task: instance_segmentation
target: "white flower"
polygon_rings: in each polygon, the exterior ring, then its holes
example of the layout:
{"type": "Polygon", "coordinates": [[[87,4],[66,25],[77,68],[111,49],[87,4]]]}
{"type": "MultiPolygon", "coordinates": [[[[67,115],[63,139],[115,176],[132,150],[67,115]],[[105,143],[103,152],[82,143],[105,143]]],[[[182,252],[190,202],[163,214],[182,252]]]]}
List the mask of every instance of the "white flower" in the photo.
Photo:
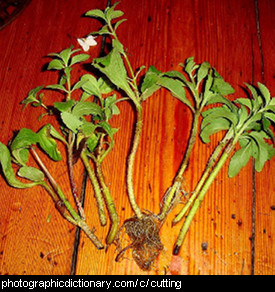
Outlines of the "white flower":
{"type": "Polygon", "coordinates": [[[95,40],[96,37],[95,37],[91,35],[87,36],[89,37],[83,38],[78,38],[77,40],[79,44],[85,52],[89,50],[90,46],[96,46],[97,44],[97,42],[95,40]]]}

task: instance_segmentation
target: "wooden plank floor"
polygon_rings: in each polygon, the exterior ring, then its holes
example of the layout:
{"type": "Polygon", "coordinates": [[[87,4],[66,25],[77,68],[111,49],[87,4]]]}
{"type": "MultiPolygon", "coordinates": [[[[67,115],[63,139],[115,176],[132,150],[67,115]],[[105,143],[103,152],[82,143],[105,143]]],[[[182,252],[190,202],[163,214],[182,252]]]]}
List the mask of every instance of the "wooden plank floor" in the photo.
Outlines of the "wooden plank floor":
{"type": "MultiPolygon", "coordinates": [[[[196,216],[179,255],[172,257],[172,249],[180,226],[171,227],[171,221],[178,208],[171,213],[161,230],[161,240],[166,248],[150,272],[143,272],[129,257],[118,264],[115,260],[115,246],[110,246],[107,251],[97,250],[81,232],[79,245],[75,247],[75,228],[61,218],[48,195],[41,189],[18,190],[8,187],[3,178],[0,179],[0,274],[70,274],[72,270],[76,274],[176,274],[205,275],[275,274],[275,210],[275,159],[267,164],[261,173],[255,173],[252,162],[233,179],[227,178],[226,165],[211,187],[201,208],[196,216]],[[202,250],[202,243],[207,243],[207,250],[202,250]],[[73,254],[76,260],[74,265],[73,254]]],[[[208,61],[236,90],[235,98],[244,96],[243,83],[263,82],[275,95],[275,51],[274,47],[275,25],[275,0],[193,0],[122,0],[118,7],[124,11],[127,20],[118,31],[120,39],[126,48],[134,68],[153,65],[162,71],[174,69],[180,70],[178,64],[193,55],[198,63],[208,61]]],[[[0,141],[6,143],[12,138],[13,132],[23,127],[28,127],[37,130],[51,118],[36,121],[41,112],[29,107],[22,113],[20,104],[30,89],[42,84],[55,84],[57,77],[55,73],[42,70],[49,60],[45,57],[48,53],[60,51],[72,44],[77,47],[76,38],[84,36],[100,27],[98,21],[81,17],[84,12],[94,8],[104,9],[107,1],[93,0],[34,0],[18,18],[0,32],[0,141]]],[[[182,160],[190,126],[189,110],[162,90],[144,103],[144,128],[135,166],[135,190],[138,202],[142,209],[158,212],[161,198],[169,186],[182,160]]],[[[113,119],[113,126],[121,128],[115,137],[115,148],[105,161],[103,169],[122,221],[132,216],[125,185],[125,164],[130,145],[134,119],[134,114],[128,103],[120,103],[121,114],[113,119]]],[[[184,185],[189,191],[193,189],[213,148],[221,136],[216,135],[208,146],[197,141],[185,178],[184,185]]],[[[95,226],[97,235],[103,242],[109,227],[100,228],[95,210],[95,202],[91,185],[88,181],[85,202],[85,210],[89,225],[95,226]]],[[[69,192],[66,164],[58,166],[52,162],[49,167],[64,190],[69,192]]],[[[83,169],[81,164],[76,164],[77,186],[81,187],[83,169]]],[[[98,57],[100,46],[91,50],[92,57],[98,57]]],[[[47,103],[51,103],[58,96],[48,95],[47,103]]]]}

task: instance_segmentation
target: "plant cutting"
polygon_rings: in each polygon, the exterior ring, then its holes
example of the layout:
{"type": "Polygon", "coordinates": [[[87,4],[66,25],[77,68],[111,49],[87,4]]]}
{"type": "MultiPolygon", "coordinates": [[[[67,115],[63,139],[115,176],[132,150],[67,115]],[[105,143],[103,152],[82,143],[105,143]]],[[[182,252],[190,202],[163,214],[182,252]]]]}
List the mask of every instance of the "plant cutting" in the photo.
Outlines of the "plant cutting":
{"type": "Polygon", "coordinates": [[[75,210],[60,187],[43,162],[37,150],[38,147],[42,149],[49,157],[55,161],[60,161],[62,158],[57,147],[56,139],[66,143],[63,137],[49,124],[43,127],[36,133],[29,129],[25,128],[21,129],[11,142],[10,149],[2,143],[0,143],[0,161],[2,168],[3,174],[8,184],[13,187],[22,189],[41,186],[48,192],[54,202],[57,209],[62,216],[74,225],[79,227],[83,230],[98,249],[102,249],[104,247],[94,233],[88,226],[85,220],[75,210]],[[18,167],[17,175],[31,182],[23,182],[15,176],[12,163],[17,165],[18,167]],[[39,168],[28,165],[30,153],[31,153],[39,168]]]}
{"type": "Polygon", "coordinates": [[[160,220],[164,220],[167,215],[175,205],[173,202],[179,202],[182,192],[185,193],[182,189],[183,176],[186,169],[193,149],[195,144],[199,127],[199,119],[206,105],[212,100],[218,98],[224,98],[228,95],[234,93],[234,90],[229,83],[225,82],[223,78],[218,73],[215,68],[211,67],[208,62],[204,62],[201,64],[196,64],[193,57],[191,57],[186,60],[185,64],[180,63],[180,66],[183,68],[185,75],[177,71],[166,72],[157,82],[158,85],[163,87],[170,91],[173,96],[185,104],[191,111],[193,119],[190,131],[190,135],[183,160],[171,186],[168,189],[163,199],[163,202],[160,214],[158,216],[160,220]],[[191,101],[186,97],[188,92],[191,96],[191,101]]]}
{"type": "MultiPolygon", "coordinates": [[[[81,158],[93,185],[98,208],[100,222],[102,226],[106,225],[106,217],[104,207],[105,201],[111,220],[111,225],[109,233],[106,239],[107,244],[112,243],[116,235],[118,229],[119,223],[118,217],[113,200],[104,178],[101,167],[104,159],[114,146],[114,135],[117,130],[111,127],[108,120],[114,115],[119,114],[119,110],[116,104],[116,95],[110,95],[106,97],[113,90],[109,83],[102,78],[96,79],[92,74],[84,74],[75,84],[71,84],[71,76],[74,65],[85,61],[90,57],[88,54],[78,53],[80,49],[75,50],[71,47],[57,53],[48,54],[53,60],[49,63],[47,69],[58,71],[60,76],[58,84],[43,86],[39,86],[30,91],[26,99],[23,100],[24,108],[29,104],[35,107],[42,106],[47,112],[39,117],[40,120],[45,114],[52,115],[56,114],[59,118],[62,134],[55,130],[51,124],[44,127],[39,131],[44,139],[40,141],[39,146],[50,155],[53,160],[58,161],[62,159],[59,151],[55,149],[56,143],[54,139],[58,139],[65,145],[67,152],[68,170],[72,192],[77,208],[77,212],[72,216],[80,216],[81,220],[77,217],[77,222],[72,221],[72,219],[66,215],[66,219],[78,226],[84,225],[85,219],[84,211],[80,203],[76,185],[74,178],[73,166],[79,158],[81,158]],[[53,106],[46,106],[43,101],[44,94],[40,92],[44,89],[59,91],[65,96],[65,101],[55,101],[53,106]],[[71,98],[78,93],[79,99],[71,98]],[[91,164],[95,165],[95,171],[91,164]]],[[[52,177],[36,152],[33,147],[33,142],[38,143],[35,139],[26,144],[21,147],[11,148],[11,154],[13,161],[23,167],[28,159],[27,152],[29,148],[37,162],[49,181],[53,185],[53,190],[48,189],[44,182],[39,184],[44,186],[56,202],[60,196],[66,202],[65,207],[72,213],[73,208],[69,204],[67,199],[56,182],[52,177]],[[57,192],[57,197],[54,197],[53,191],[57,192]]],[[[3,168],[7,166],[2,155],[1,163],[3,168]]],[[[33,168],[28,168],[28,172],[38,172],[33,168]]],[[[16,139],[16,141],[20,140],[22,129],[16,139]]],[[[103,248],[103,245],[97,243],[97,248],[103,248]]],[[[29,184],[25,186],[31,187],[37,184],[29,184]]],[[[5,147],[5,154],[7,155],[8,151],[5,147]]],[[[16,188],[17,184],[10,184],[16,188]]],[[[22,175],[22,170],[17,174],[22,175]]]]}
{"type": "MultiPolygon", "coordinates": [[[[117,130],[110,126],[109,121],[113,115],[120,114],[117,105],[116,95],[109,95],[113,90],[112,86],[105,79],[101,78],[96,79],[92,74],[84,74],[75,85],[71,88],[71,80],[70,76],[72,69],[71,67],[75,62],[74,58],[81,55],[82,61],[87,59],[88,54],[80,54],[70,59],[70,55],[64,60],[64,51],[71,55],[75,52],[69,48],[58,54],[51,54],[54,58],[49,64],[48,69],[62,70],[64,73],[58,84],[47,86],[47,88],[64,91],[67,95],[65,102],[55,102],[54,107],[59,113],[68,134],[69,145],[68,150],[68,159],[70,179],[72,184],[73,194],[76,190],[73,177],[73,163],[80,157],[86,169],[93,186],[98,208],[100,222],[102,226],[106,225],[106,217],[104,209],[104,202],[105,202],[111,222],[111,226],[106,241],[107,244],[112,243],[116,236],[119,224],[119,220],[114,203],[102,172],[102,164],[104,159],[114,146],[114,135],[117,130]],[[71,94],[78,89],[82,89],[82,95],[78,101],[71,98],[71,94]],[[91,165],[92,160],[95,170],[95,172],[91,165]],[[63,87],[66,82],[67,88],[63,87]],[[90,119],[85,118],[88,115],[90,119]]],[[[78,196],[75,193],[76,202],[78,196]]],[[[81,208],[77,202],[81,214],[81,208]]]]}
{"type": "Polygon", "coordinates": [[[145,74],[144,78],[138,78],[140,73],[146,67],[142,66],[138,70],[134,70],[121,42],[120,41],[116,32],[118,26],[126,19],[116,20],[123,15],[123,12],[115,9],[117,2],[112,7],[108,7],[103,11],[96,9],[91,10],[86,13],[86,16],[100,19],[103,23],[103,27],[98,31],[90,33],[93,35],[106,35],[111,38],[112,48],[110,52],[105,56],[93,60],[93,66],[106,76],[132,103],[135,109],[136,119],[133,134],[133,140],[127,162],[127,188],[129,201],[134,212],[134,216],[126,220],[123,224],[126,234],[130,237],[131,244],[120,250],[116,258],[117,262],[121,260],[124,254],[128,249],[132,249],[132,254],[134,259],[141,268],[145,270],[149,269],[151,265],[163,248],[159,235],[159,231],[161,223],[157,215],[149,212],[144,212],[137,203],[134,191],[134,165],[136,153],[139,145],[143,126],[143,102],[163,86],[157,83],[165,74],[160,72],[154,67],[150,66],[145,74]]]}
{"type": "Polygon", "coordinates": [[[249,162],[252,157],[255,159],[255,171],[260,172],[263,168],[265,163],[275,155],[275,150],[273,144],[274,140],[274,136],[270,127],[275,121],[275,97],[271,98],[269,90],[262,84],[258,82],[258,88],[246,84],[251,93],[251,98],[240,98],[236,99],[232,102],[220,96],[210,99],[208,104],[221,104],[221,106],[215,106],[203,112],[200,136],[204,143],[210,143],[209,136],[219,131],[226,130],[224,137],[219,143],[209,160],[204,172],[201,177],[194,191],[186,204],[174,219],[172,224],[175,224],[185,217],[183,224],[174,247],[173,253],[177,255],[188,231],[191,223],[213,181],[227,160],[230,158],[228,170],[228,176],[231,178],[237,175],[242,168],[249,162]]]}

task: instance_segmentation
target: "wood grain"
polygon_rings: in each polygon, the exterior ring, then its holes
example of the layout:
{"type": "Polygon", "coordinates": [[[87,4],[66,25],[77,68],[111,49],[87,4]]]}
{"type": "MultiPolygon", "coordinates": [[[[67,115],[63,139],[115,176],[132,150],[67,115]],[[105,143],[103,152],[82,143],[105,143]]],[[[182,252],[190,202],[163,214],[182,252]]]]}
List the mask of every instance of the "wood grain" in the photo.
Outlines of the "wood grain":
{"type": "MultiPolygon", "coordinates": [[[[273,182],[274,172],[274,165],[271,161],[266,166],[262,172],[255,174],[255,232],[254,270],[255,274],[274,274],[275,253],[271,251],[275,248],[274,236],[272,236],[274,228],[275,217],[274,206],[274,186],[273,182]]],[[[275,29],[271,19],[274,18],[275,9],[275,5],[274,1],[267,2],[263,1],[259,1],[257,4],[257,9],[258,13],[256,15],[258,44],[260,51],[260,59],[253,61],[258,63],[258,67],[255,71],[255,80],[259,80],[272,88],[274,86],[275,68],[274,61],[275,53],[272,48],[274,45],[274,38],[271,37],[275,34],[275,29]]]]}
{"type": "MultiPolygon", "coordinates": [[[[119,37],[126,48],[133,67],[154,65],[158,70],[165,71],[173,69],[180,70],[178,64],[193,55],[197,63],[208,61],[237,90],[231,99],[246,95],[242,88],[244,83],[264,82],[274,95],[275,86],[274,47],[274,1],[228,0],[221,1],[213,0],[139,0],[122,0],[119,5],[127,20],[118,30],[119,37]]],[[[209,190],[204,202],[192,224],[179,256],[172,256],[172,250],[180,225],[171,228],[171,221],[180,208],[173,210],[161,230],[161,239],[165,248],[150,272],[144,272],[132,261],[129,255],[120,263],[114,261],[116,255],[115,246],[109,246],[106,251],[98,251],[82,233],[78,247],[75,274],[91,274],[137,275],[146,274],[214,274],[274,274],[275,265],[274,244],[275,223],[274,212],[274,161],[269,162],[260,174],[254,172],[252,162],[233,179],[227,178],[227,164],[223,169],[209,190]]],[[[52,119],[46,118],[36,121],[42,111],[27,107],[23,113],[19,104],[30,89],[42,84],[54,84],[57,79],[56,73],[43,70],[49,59],[44,57],[51,52],[58,52],[72,44],[77,47],[76,38],[85,36],[101,26],[96,20],[80,17],[85,12],[94,8],[104,9],[105,1],[94,0],[48,1],[37,0],[32,2],[16,20],[0,32],[0,124],[1,142],[7,143],[15,131],[23,127],[29,127],[36,130],[52,119]]],[[[75,228],[64,220],[56,210],[52,201],[42,189],[17,190],[9,187],[1,176],[0,203],[0,274],[71,274],[75,228]]],[[[134,185],[138,203],[142,209],[157,213],[163,196],[173,180],[183,157],[191,124],[191,116],[186,107],[162,89],[144,103],[144,128],[136,159],[134,185]]],[[[131,106],[126,102],[119,104],[121,114],[113,118],[112,125],[120,129],[115,138],[115,148],[103,163],[103,170],[122,222],[133,214],[127,198],[126,183],[126,162],[130,147],[135,116],[131,106]]],[[[183,185],[189,193],[195,186],[213,149],[222,135],[217,135],[212,137],[210,145],[205,145],[198,140],[189,164],[183,185]]],[[[103,243],[109,228],[99,226],[92,187],[88,180],[85,201],[85,211],[89,225],[96,227],[96,233],[103,243]]],[[[64,190],[70,192],[66,170],[66,161],[60,166],[50,162],[49,167],[64,190]]],[[[74,173],[79,173],[77,184],[81,187],[83,167],[79,162],[74,173]]],[[[47,104],[63,96],[48,93],[47,104]]],[[[90,50],[93,57],[99,56],[99,46],[90,50]]],[[[79,67],[74,79],[86,70],[79,67]]]]}

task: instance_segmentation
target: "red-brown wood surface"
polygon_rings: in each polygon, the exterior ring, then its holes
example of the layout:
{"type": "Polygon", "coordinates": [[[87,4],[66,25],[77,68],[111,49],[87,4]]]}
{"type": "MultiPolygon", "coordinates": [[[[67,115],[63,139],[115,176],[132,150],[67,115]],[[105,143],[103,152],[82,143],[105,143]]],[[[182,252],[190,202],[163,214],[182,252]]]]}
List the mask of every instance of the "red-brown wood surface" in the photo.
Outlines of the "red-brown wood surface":
{"type": "MultiPolygon", "coordinates": [[[[172,211],[161,230],[161,239],[165,248],[150,272],[143,272],[129,256],[120,263],[115,262],[115,245],[110,246],[106,251],[97,250],[81,232],[79,246],[74,246],[76,229],[62,218],[56,210],[52,201],[44,190],[40,188],[21,190],[10,188],[1,176],[0,181],[0,274],[70,274],[72,269],[77,274],[214,274],[274,274],[275,266],[274,244],[275,224],[275,197],[274,170],[275,160],[267,163],[261,173],[255,173],[252,161],[233,179],[227,178],[227,164],[221,171],[209,190],[202,206],[196,216],[178,256],[172,256],[172,250],[180,225],[171,228],[171,220],[180,207],[172,211]],[[77,255],[76,266],[72,268],[73,253],[77,255]],[[207,250],[202,249],[202,243],[207,243],[207,250]]],[[[227,0],[194,0],[122,0],[118,7],[124,11],[127,20],[118,30],[119,38],[126,48],[134,68],[153,65],[162,72],[173,69],[180,70],[178,64],[193,55],[197,63],[208,61],[237,90],[232,98],[244,96],[243,83],[264,82],[274,96],[275,89],[274,40],[275,30],[274,21],[275,1],[227,0]]],[[[23,113],[20,103],[26,96],[29,90],[39,85],[54,84],[58,77],[54,72],[43,72],[48,59],[44,57],[49,53],[57,52],[71,45],[78,47],[76,38],[84,36],[100,27],[98,21],[82,17],[83,13],[94,8],[104,9],[107,1],[94,0],[48,1],[34,0],[18,18],[0,32],[0,124],[1,142],[6,143],[12,138],[14,131],[24,127],[36,130],[53,119],[45,117],[38,123],[37,118],[43,112],[27,106],[23,113]]],[[[173,180],[184,154],[192,119],[187,108],[163,89],[144,103],[144,127],[135,165],[134,187],[138,203],[142,209],[158,213],[161,199],[173,180]]],[[[133,215],[127,196],[125,175],[127,157],[133,131],[134,113],[128,102],[119,104],[121,114],[113,118],[112,125],[120,129],[115,136],[115,148],[104,162],[103,169],[120,217],[121,222],[133,215]]],[[[184,186],[189,192],[194,188],[214,147],[221,137],[217,135],[212,137],[210,144],[204,145],[198,139],[185,176],[184,186]]],[[[103,242],[109,227],[101,227],[98,221],[92,187],[88,181],[85,202],[85,210],[88,223],[96,228],[96,233],[103,242]]],[[[70,192],[65,160],[61,166],[49,161],[49,168],[65,192],[70,192]]],[[[83,167],[79,162],[75,169],[78,187],[81,187],[83,167]]],[[[63,97],[48,93],[46,105],[63,97]]],[[[99,46],[90,49],[91,55],[96,58],[101,50],[99,46]]],[[[85,70],[79,66],[77,75],[85,70]]]]}

